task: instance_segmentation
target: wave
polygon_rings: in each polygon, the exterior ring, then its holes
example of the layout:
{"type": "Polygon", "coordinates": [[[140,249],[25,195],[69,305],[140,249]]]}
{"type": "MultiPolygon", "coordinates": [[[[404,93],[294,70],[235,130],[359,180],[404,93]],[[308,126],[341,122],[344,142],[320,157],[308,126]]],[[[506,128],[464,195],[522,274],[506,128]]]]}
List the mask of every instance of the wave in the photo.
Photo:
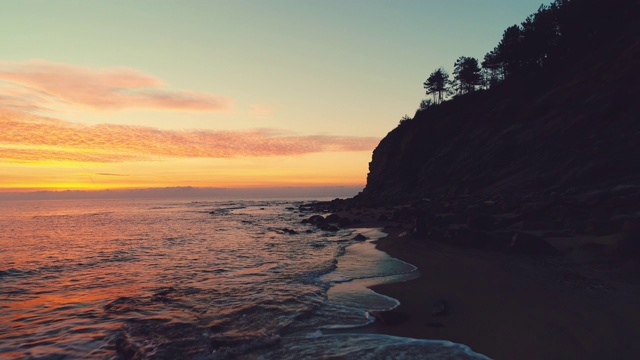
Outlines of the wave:
{"type": "Polygon", "coordinates": [[[268,359],[332,358],[357,359],[363,358],[372,359],[406,359],[447,360],[451,359],[462,360],[491,360],[487,357],[473,351],[467,346],[442,340],[423,340],[375,334],[332,334],[315,337],[308,337],[294,336],[286,338],[282,338],[277,349],[266,351],[258,355],[261,359],[268,359]]]}

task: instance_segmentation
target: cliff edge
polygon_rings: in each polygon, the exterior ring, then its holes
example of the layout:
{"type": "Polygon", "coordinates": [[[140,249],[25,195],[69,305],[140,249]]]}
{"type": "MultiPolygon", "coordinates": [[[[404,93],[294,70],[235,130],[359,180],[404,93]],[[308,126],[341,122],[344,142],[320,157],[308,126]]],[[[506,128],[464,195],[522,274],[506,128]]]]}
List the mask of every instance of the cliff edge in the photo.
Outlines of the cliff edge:
{"type": "Polygon", "coordinates": [[[612,19],[623,31],[612,38],[610,31],[560,63],[529,76],[510,79],[487,90],[473,92],[417,112],[412,119],[403,121],[383,139],[374,151],[365,188],[355,199],[360,202],[385,204],[410,202],[417,199],[452,195],[481,196],[577,191],[640,185],[640,62],[640,44],[637,18],[631,14],[622,19],[612,19]]]}

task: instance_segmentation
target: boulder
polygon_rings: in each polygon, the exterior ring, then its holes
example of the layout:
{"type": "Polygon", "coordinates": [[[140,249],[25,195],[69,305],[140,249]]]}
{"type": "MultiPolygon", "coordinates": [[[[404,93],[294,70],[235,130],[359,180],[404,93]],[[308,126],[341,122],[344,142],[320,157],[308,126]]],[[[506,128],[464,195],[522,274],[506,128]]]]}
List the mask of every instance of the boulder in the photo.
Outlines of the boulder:
{"type": "Polygon", "coordinates": [[[358,241],[363,241],[368,239],[367,237],[361,234],[358,234],[352,239],[358,241]]]}
{"type": "Polygon", "coordinates": [[[319,229],[326,231],[335,232],[339,231],[339,229],[337,226],[329,224],[328,222],[324,222],[316,225],[319,229]]]}
{"type": "Polygon", "coordinates": [[[335,214],[329,214],[325,219],[326,222],[333,223],[337,223],[339,222],[341,218],[339,215],[335,214]]]}
{"type": "Polygon", "coordinates": [[[517,253],[534,256],[547,256],[560,255],[559,251],[547,242],[544,238],[534,235],[522,232],[517,232],[513,237],[509,246],[509,250],[517,253]]]}
{"type": "Polygon", "coordinates": [[[282,229],[283,232],[289,234],[289,235],[293,235],[298,234],[298,232],[292,229],[286,228],[286,227],[282,229]]]}
{"type": "Polygon", "coordinates": [[[310,217],[309,217],[306,222],[311,224],[316,225],[320,223],[324,223],[326,221],[324,217],[320,215],[314,215],[310,217]]]}

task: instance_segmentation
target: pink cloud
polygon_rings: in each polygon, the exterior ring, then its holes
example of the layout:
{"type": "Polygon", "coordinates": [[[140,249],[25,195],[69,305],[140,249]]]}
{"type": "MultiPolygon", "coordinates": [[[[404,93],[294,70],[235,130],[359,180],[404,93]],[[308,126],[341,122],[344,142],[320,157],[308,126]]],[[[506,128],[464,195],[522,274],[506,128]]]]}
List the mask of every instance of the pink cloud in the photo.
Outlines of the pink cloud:
{"type": "MultiPolygon", "coordinates": [[[[46,96],[49,100],[86,106],[99,110],[118,110],[130,108],[150,108],[160,110],[218,111],[229,109],[232,100],[223,96],[202,92],[167,89],[164,83],[158,78],[134,69],[125,67],[113,67],[98,69],[43,60],[30,60],[25,62],[0,61],[0,80],[21,85],[25,89],[30,89],[32,93],[46,96]]],[[[36,104],[28,98],[31,94],[22,94],[26,97],[22,101],[36,104]]],[[[6,98],[0,96],[0,102],[7,102],[6,98]]]]}
{"type": "Polygon", "coordinates": [[[0,159],[7,161],[49,161],[112,162],[160,160],[166,158],[220,158],[285,156],[327,152],[371,152],[380,139],[371,137],[315,135],[311,136],[293,135],[270,129],[257,129],[245,131],[175,130],[164,130],[148,127],[107,124],[90,126],[59,120],[6,111],[0,113],[0,159]]]}

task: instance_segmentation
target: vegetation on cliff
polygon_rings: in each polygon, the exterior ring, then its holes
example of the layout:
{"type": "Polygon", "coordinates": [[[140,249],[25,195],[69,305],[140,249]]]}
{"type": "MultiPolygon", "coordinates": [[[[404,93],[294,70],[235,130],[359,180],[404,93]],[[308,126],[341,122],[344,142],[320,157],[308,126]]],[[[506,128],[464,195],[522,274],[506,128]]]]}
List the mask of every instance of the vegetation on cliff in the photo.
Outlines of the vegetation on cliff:
{"type": "Polygon", "coordinates": [[[559,0],[541,8],[521,24],[508,28],[499,44],[485,56],[481,77],[477,79],[477,59],[460,57],[454,72],[456,96],[444,102],[446,78],[437,74],[444,69],[436,70],[425,84],[428,94],[434,95],[434,101],[424,101],[412,119],[404,121],[384,138],[374,151],[366,187],[356,199],[363,201],[398,202],[438,195],[511,194],[640,184],[640,107],[635,99],[640,92],[640,72],[637,61],[640,57],[640,1],[559,0]]]}
{"type": "Polygon", "coordinates": [[[519,79],[526,82],[543,73],[552,73],[564,70],[586,53],[592,52],[613,39],[628,40],[637,35],[637,30],[638,2],[627,0],[604,1],[600,0],[557,0],[548,5],[541,5],[538,10],[519,25],[513,25],[505,30],[499,43],[485,55],[480,68],[478,59],[471,57],[461,56],[454,62],[453,81],[449,81],[448,74],[441,67],[433,72],[424,84],[428,95],[437,92],[438,99],[435,103],[441,103],[444,95],[463,95],[479,89],[485,89],[498,85],[506,80],[519,79]]]}

